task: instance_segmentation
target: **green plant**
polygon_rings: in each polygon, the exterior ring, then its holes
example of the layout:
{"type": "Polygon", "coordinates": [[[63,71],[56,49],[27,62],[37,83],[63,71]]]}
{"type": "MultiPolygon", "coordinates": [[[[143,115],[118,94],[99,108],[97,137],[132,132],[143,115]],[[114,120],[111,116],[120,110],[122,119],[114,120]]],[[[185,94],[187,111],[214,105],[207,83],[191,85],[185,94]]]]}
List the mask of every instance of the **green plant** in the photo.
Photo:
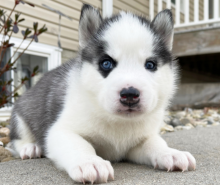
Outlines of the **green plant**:
{"type": "MultiPolygon", "coordinates": [[[[26,28],[26,30],[22,30],[21,32],[23,36],[23,38],[20,44],[17,48],[13,55],[3,64],[3,59],[6,53],[7,49],[15,45],[13,44],[15,43],[10,43],[10,41],[12,34],[16,34],[20,31],[19,30],[18,24],[26,20],[22,18],[20,18],[21,13],[16,13],[13,21],[12,17],[11,19],[12,14],[15,10],[16,6],[20,4],[27,4],[34,7],[34,5],[30,3],[28,3],[22,0],[15,0],[14,5],[9,15],[6,15],[6,11],[2,9],[0,9],[0,34],[2,34],[3,35],[0,47],[0,77],[6,73],[7,72],[12,70],[16,71],[15,63],[28,48],[33,41],[38,42],[38,36],[47,31],[47,29],[45,25],[42,27],[38,29],[38,23],[36,22],[33,23],[33,29],[26,28]],[[14,59],[16,52],[17,54],[23,42],[28,39],[30,39],[29,43],[25,49],[15,58],[14,59]]],[[[10,103],[12,98],[15,98],[19,96],[17,92],[19,88],[20,88],[31,78],[37,74],[38,70],[38,66],[36,66],[33,71],[32,71],[30,76],[26,76],[21,79],[20,81],[20,85],[14,87],[13,91],[8,88],[12,85],[13,79],[9,79],[5,80],[0,79],[0,108],[4,107],[10,103]]]]}

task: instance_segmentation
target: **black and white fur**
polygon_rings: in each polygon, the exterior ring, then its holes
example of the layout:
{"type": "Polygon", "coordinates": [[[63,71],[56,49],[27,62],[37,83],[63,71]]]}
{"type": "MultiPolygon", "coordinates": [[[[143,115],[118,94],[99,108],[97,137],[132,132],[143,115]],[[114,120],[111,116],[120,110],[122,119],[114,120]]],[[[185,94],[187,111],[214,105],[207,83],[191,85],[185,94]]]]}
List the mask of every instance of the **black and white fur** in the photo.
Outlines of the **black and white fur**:
{"type": "Polygon", "coordinates": [[[195,169],[196,163],[194,157],[189,153],[176,150],[168,147],[165,141],[160,137],[158,133],[164,117],[164,113],[176,89],[175,83],[177,78],[177,71],[176,62],[172,60],[173,22],[171,11],[165,10],[159,13],[152,22],[131,13],[122,12],[109,18],[103,20],[96,9],[88,5],[83,5],[79,26],[79,40],[80,48],[78,57],[47,73],[34,87],[29,90],[16,102],[12,113],[11,124],[11,138],[15,151],[24,159],[45,156],[51,159],[60,168],[66,170],[72,179],[79,182],[106,182],[114,177],[114,171],[109,161],[129,160],[136,163],[149,165],[170,171],[177,169],[184,171],[195,169]],[[131,87],[140,92],[139,103],[133,107],[124,105],[120,96],[120,92],[131,87]],[[107,72],[100,66],[103,60],[114,60],[114,67],[107,72]],[[146,69],[145,64],[151,60],[157,67],[153,70],[146,69]]]}

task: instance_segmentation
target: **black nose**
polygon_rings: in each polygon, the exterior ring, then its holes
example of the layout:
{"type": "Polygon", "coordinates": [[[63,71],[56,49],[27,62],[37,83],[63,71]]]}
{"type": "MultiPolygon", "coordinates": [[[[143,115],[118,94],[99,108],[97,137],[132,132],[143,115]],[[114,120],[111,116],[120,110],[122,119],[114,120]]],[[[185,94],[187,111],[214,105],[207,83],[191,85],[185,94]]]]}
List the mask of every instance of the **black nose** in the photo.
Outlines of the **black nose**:
{"type": "Polygon", "coordinates": [[[135,107],[138,104],[140,99],[139,100],[140,92],[138,90],[132,87],[128,87],[130,88],[123,88],[121,92],[120,93],[121,98],[120,101],[123,105],[133,108],[131,107],[135,107]]]}

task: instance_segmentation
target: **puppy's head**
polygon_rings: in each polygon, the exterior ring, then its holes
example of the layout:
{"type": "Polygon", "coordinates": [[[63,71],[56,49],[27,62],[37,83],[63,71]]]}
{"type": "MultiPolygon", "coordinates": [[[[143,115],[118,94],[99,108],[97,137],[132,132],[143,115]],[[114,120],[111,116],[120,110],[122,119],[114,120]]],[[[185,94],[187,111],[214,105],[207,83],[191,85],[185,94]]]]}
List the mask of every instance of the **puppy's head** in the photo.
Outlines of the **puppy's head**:
{"type": "Polygon", "coordinates": [[[170,98],[173,94],[175,87],[175,68],[171,53],[173,37],[173,22],[172,15],[170,10],[165,10],[159,13],[151,22],[142,17],[129,13],[123,12],[110,18],[102,19],[98,10],[88,5],[84,5],[82,9],[79,27],[79,38],[81,57],[83,64],[81,75],[82,85],[90,95],[96,105],[112,115],[128,118],[146,115],[157,109],[164,109],[168,104],[170,98]]]}

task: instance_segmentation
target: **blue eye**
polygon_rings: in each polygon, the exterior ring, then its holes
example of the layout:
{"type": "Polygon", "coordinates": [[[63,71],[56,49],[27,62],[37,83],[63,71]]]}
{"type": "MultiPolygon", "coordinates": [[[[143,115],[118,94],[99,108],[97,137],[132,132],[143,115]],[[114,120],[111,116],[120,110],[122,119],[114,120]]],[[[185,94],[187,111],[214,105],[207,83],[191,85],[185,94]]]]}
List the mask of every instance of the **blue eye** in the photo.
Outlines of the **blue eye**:
{"type": "Polygon", "coordinates": [[[101,68],[106,71],[110,71],[114,66],[113,62],[111,60],[107,59],[105,60],[103,60],[100,64],[101,68]]]}
{"type": "Polygon", "coordinates": [[[152,71],[156,70],[156,64],[152,61],[147,61],[145,65],[145,68],[152,71]]]}

